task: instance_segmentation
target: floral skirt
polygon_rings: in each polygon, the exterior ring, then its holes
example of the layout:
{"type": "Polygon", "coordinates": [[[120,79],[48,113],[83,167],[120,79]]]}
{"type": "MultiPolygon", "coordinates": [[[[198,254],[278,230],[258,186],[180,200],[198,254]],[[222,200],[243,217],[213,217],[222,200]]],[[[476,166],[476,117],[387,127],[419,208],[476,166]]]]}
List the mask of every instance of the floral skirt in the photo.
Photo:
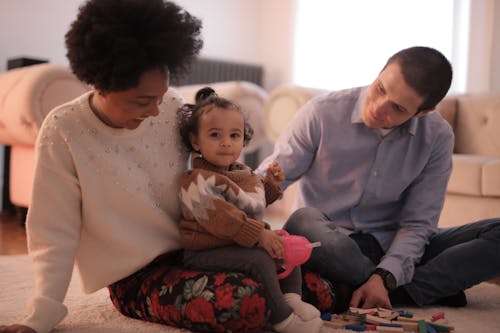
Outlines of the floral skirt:
{"type": "MultiPolygon", "coordinates": [[[[228,272],[212,272],[189,270],[182,267],[182,251],[177,251],[160,256],[141,270],[109,286],[110,297],[114,305],[122,314],[133,318],[167,325],[199,332],[262,332],[266,326],[269,315],[267,308],[263,290],[260,284],[240,273],[228,272]]],[[[331,312],[334,305],[334,296],[331,284],[314,273],[305,271],[303,275],[303,296],[304,300],[314,305],[322,312],[331,312]]]]}

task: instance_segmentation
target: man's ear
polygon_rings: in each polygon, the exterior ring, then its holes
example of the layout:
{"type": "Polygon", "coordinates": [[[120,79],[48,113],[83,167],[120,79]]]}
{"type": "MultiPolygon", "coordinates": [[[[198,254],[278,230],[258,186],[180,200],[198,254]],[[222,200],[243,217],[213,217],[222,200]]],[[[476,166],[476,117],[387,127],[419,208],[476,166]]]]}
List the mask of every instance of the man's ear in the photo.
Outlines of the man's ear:
{"type": "Polygon", "coordinates": [[[416,113],[415,116],[417,118],[419,118],[435,110],[435,108],[430,108],[432,109],[423,110],[416,113]]]}
{"type": "Polygon", "coordinates": [[[192,133],[189,133],[189,139],[192,146],[195,151],[199,151],[199,147],[198,140],[197,136],[192,133]]]}

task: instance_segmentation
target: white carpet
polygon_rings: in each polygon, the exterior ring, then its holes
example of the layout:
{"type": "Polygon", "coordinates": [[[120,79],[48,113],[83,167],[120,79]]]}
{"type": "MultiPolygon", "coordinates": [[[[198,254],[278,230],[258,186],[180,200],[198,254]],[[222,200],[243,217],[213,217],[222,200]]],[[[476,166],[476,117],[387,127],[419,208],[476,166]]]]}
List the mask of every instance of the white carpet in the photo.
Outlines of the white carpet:
{"type": "MultiPolygon", "coordinates": [[[[123,316],[116,311],[109,299],[107,289],[103,289],[91,295],[85,295],[79,290],[79,278],[74,274],[65,303],[69,309],[69,314],[62,323],[58,325],[55,332],[64,333],[70,332],[83,333],[111,333],[120,332],[124,333],[189,332],[187,331],[131,319],[123,316]]],[[[455,333],[468,332],[495,333],[500,331],[500,318],[498,318],[500,307],[500,286],[488,283],[483,283],[467,291],[469,306],[460,309],[444,308],[432,308],[420,309],[404,308],[420,317],[429,317],[440,310],[444,311],[449,323],[455,326],[455,333]]],[[[12,256],[0,256],[0,325],[15,322],[23,317],[25,302],[34,289],[33,274],[29,257],[25,255],[16,255],[12,256]]],[[[352,332],[344,330],[323,329],[323,332],[352,332]]]]}

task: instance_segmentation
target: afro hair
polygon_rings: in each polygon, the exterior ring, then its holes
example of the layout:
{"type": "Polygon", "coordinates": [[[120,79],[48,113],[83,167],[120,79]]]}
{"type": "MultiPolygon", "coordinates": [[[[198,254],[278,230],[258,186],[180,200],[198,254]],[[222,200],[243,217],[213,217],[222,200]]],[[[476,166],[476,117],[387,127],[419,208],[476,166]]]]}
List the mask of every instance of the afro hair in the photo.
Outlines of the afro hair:
{"type": "Polygon", "coordinates": [[[156,67],[166,68],[174,78],[186,73],[191,62],[201,49],[203,44],[201,37],[201,21],[172,2],[161,0],[89,0],[79,8],[78,15],[65,36],[67,55],[72,70],[79,79],[102,91],[123,91],[137,86],[142,73],[156,67]]]}

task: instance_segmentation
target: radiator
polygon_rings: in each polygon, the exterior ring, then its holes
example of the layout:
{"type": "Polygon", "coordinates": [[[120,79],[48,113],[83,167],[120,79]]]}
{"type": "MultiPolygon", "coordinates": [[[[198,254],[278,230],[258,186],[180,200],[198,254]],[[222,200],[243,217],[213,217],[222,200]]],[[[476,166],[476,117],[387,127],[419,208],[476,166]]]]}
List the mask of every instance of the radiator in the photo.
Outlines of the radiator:
{"type": "Polygon", "coordinates": [[[173,78],[171,84],[175,86],[194,84],[200,84],[218,82],[237,80],[248,81],[256,84],[262,87],[263,75],[263,68],[258,65],[244,64],[235,62],[202,58],[198,58],[192,64],[186,76],[178,78],[173,78]]]}

